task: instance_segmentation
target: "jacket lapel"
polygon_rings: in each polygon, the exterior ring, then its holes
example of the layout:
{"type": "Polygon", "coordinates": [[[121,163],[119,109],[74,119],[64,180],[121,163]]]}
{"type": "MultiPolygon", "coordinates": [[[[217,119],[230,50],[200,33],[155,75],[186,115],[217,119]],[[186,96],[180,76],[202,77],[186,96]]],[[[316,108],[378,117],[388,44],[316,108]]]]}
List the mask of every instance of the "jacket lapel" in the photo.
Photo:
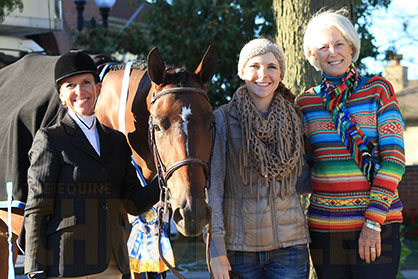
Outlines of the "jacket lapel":
{"type": "Polygon", "coordinates": [[[100,150],[102,163],[105,164],[108,160],[111,153],[111,149],[113,148],[111,141],[110,141],[108,132],[96,118],[96,126],[98,131],[100,144],[100,150]]]}
{"type": "Polygon", "coordinates": [[[90,143],[87,138],[83,132],[73,119],[70,117],[68,113],[67,113],[63,119],[62,122],[66,127],[66,129],[67,133],[73,136],[73,140],[72,143],[74,146],[76,148],[87,154],[94,159],[100,162],[101,162],[101,159],[90,143]]]}

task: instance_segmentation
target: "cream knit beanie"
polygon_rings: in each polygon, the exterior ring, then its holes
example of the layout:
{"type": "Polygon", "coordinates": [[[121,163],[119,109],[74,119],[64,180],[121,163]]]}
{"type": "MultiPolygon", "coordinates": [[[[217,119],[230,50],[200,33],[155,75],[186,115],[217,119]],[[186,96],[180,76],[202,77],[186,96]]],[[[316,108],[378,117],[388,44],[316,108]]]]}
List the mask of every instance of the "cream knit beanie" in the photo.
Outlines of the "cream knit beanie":
{"type": "Polygon", "coordinates": [[[285,59],[284,53],[280,46],[273,42],[267,39],[263,38],[258,38],[250,41],[243,47],[240,53],[238,65],[238,76],[243,80],[243,71],[246,64],[249,60],[255,56],[267,53],[272,52],[277,59],[279,63],[281,72],[281,79],[283,80],[286,68],[285,59]]]}

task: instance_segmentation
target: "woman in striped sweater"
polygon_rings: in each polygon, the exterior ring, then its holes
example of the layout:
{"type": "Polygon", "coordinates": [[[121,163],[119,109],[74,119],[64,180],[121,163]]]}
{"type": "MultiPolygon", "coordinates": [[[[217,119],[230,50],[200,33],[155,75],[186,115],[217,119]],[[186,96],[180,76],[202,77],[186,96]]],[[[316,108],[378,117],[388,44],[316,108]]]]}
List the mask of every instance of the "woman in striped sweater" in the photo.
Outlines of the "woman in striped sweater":
{"type": "Polygon", "coordinates": [[[403,121],[392,86],[387,80],[377,76],[370,78],[360,76],[353,62],[358,59],[360,48],[359,36],[346,14],[346,10],[342,9],[337,11],[321,11],[310,20],[305,33],[304,42],[305,56],[315,69],[322,72],[322,83],[298,96],[297,103],[304,116],[305,133],[311,147],[313,161],[312,176],[312,185],[313,191],[308,212],[308,220],[312,240],[311,253],[318,278],[395,278],[398,270],[401,249],[399,228],[402,221],[402,205],[398,195],[397,187],[405,168],[404,160],[403,121]]]}

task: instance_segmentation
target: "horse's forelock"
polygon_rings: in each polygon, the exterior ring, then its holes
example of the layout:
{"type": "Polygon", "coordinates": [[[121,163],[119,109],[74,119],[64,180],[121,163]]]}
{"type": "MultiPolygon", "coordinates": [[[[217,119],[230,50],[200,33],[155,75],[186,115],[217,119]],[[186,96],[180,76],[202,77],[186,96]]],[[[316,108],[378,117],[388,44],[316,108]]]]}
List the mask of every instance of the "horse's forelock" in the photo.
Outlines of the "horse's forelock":
{"type": "Polygon", "coordinates": [[[201,81],[192,73],[188,71],[184,68],[176,68],[172,69],[167,69],[167,72],[171,75],[168,75],[168,79],[165,84],[175,84],[180,87],[185,87],[190,86],[191,81],[193,80],[201,84],[201,81]]]}

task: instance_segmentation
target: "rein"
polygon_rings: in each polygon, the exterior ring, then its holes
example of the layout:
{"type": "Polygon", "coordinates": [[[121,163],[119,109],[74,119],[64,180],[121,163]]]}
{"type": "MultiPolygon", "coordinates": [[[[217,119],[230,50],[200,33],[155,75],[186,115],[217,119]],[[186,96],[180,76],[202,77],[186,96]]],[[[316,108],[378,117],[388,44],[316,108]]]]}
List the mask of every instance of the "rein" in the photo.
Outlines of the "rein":
{"type": "MultiPolygon", "coordinates": [[[[161,190],[160,199],[161,205],[158,210],[158,245],[159,255],[161,259],[171,272],[181,279],[185,279],[185,277],[178,272],[174,267],[172,267],[164,257],[161,248],[161,234],[163,231],[163,222],[168,222],[169,218],[168,209],[169,204],[168,199],[169,190],[168,192],[167,182],[171,175],[182,166],[193,164],[199,164],[203,169],[207,178],[209,174],[209,169],[208,164],[199,158],[189,157],[178,161],[173,164],[167,169],[163,163],[156,144],[155,137],[155,132],[152,115],[150,114],[148,123],[149,127],[151,145],[156,159],[157,172],[159,185],[161,190]]],[[[209,101],[208,97],[205,91],[199,88],[187,87],[181,87],[177,88],[169,88],[153,94],[150,104],[151,106],[155,104],[157,100],[166,95],[171,94],[175,94],[198,93],[204,96],[207,101],[209,101]]]]}

